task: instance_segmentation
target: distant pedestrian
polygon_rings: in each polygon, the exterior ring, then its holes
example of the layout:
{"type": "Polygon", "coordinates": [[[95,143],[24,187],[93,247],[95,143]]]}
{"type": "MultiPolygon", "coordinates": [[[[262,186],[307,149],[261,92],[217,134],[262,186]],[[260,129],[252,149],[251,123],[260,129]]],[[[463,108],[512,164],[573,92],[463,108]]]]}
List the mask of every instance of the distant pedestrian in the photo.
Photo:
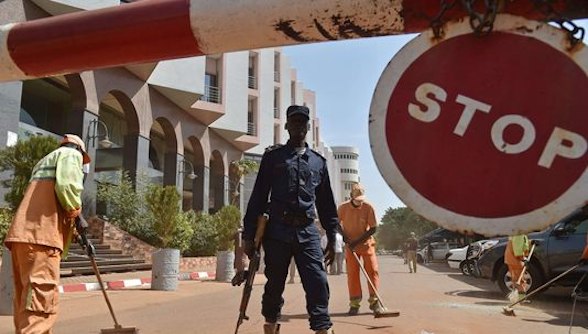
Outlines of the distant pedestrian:
{"type": "Polygon", "coordinates": [[[417,271],[417,258],[416,254],[418,247],[418,241],[414,232],[410,232],[410,237],[406,240],[407,256],[407,263],[409,268],[409,272],[412,273],[416,273],[417,271]]]}
{"type": "Polygon", "coordinates": [[[344,252],[344,243],[342,235],[339,233],[336,234],[335,251],[335,258],[333,262],[330,267],[330,273],[333,275],[339,275],[343,272],[344,252]]]}
{"type": "Polygon", "coordinates": [[[425,249],[425,263],[431,263],[433,259],[432,250],[432,246],[430,242],[429,241],[425,249]]]}

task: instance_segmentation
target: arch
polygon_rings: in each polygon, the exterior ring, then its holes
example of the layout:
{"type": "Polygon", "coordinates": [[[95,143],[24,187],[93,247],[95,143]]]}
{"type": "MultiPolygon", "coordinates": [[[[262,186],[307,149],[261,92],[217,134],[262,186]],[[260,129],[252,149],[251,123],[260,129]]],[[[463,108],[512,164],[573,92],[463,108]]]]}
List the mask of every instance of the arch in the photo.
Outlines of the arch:
{"type": "Polygon", "coordinates": [[[204,195],[208,193],[205,189],[208,167],[209,164],[205,156],[203,144],[199,139],[191,135],[184,146],[184,158],[192,164],[194,168],[194,172],[197,177],[193,180],[189,180],[188,178],[184,178],[183,200],[183,206],[184,210],[193,209],[196,211],[202,211],[206,208],[207,210],[209,205],[205,205],[205,200],[209,197],[204,195]]]}
{"type": "MultiPolygon", "coordinates": [[[[139,121],[136,109],[130,98],[124,93],[118,90],[112,90],[100,100],[98,112],[98,119],[105,127],[99,126],[97,130],[99,133],[93,135],[99,136],[99,140],[107,134],[111,145],[89,144],[96,145],[95,170],[97,180],[111,182],[119,178],[122,171],[128,171],[131,180],[136,181],[138,165],[139,137],[139,121]]],[[[148,155],[148,151],[144,154],[148,155]]]]}
{"type": "Polygon", "coordinates": [[[210,157],[210,171],[209,202],[209,210],[212,214],[217,211],[225,205],[227,204],[227,184],[225,168],[227,168],[224,156],[220,151],[214,150],[210,157]]]}
{"type": "Polygon", "coordinates": [[[165,185],[176,185],[177,163],[177,138],[173,126],[169,120],[163,117],[158,117],[153,123],[151,127],[149,140],[148,165],[147,172],[152,183],[157,183],[165,185]]]}

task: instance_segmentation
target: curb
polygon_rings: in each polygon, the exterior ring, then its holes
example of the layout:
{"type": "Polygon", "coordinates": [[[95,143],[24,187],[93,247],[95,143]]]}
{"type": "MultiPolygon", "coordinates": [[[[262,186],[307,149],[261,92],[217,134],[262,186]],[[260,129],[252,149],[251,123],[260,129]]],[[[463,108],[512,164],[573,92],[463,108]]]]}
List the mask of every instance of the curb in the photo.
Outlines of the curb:
{"type": "MultiPolygon", "coordinates": [[[[104,282],[106,290],[119,290],[128,288],[141,287],[146,288],[150,287],[152,279],[150,278],[137,278],[135,279],[129,279],[104,282]]],[[[58,287],[59,293],[83,292],[100,290],[100,286],[98,282],[93,282],[91,283],[75,283],[60,285],[58,287]]],[[[177,276],[179,281],[189,281],[193,280],[198,281],[214,280],[216,274],[205,272],[194,272],[190,273],[181,273],[177,276]]]]}

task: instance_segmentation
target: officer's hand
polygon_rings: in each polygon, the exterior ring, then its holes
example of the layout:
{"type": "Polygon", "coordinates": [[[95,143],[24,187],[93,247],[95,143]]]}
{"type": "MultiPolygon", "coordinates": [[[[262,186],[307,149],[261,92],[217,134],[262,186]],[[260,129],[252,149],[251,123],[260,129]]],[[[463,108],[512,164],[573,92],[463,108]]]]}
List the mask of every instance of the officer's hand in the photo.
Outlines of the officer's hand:
{"type": "Polygon", "coordinates": [[[240,270],[242,271],[237,271],[231,281],[232,286],[239,286],[248,279],[249,271],[245,270],[240,270]]]}
{"type": "Polygon", "coordinates": [[[325,264],[326,266],[330,266],[333,262],[335,257],[335,241],[329,241],[324,251],[325,259],[324,258],[325,264]]]}
{"type": "Polygon", "coordinates": [[[243,239],[243,249],[244,253],[248,256],[249,259],[252,259],[256,251],[255,246],[254,240],[249,240],[243,239]]]}

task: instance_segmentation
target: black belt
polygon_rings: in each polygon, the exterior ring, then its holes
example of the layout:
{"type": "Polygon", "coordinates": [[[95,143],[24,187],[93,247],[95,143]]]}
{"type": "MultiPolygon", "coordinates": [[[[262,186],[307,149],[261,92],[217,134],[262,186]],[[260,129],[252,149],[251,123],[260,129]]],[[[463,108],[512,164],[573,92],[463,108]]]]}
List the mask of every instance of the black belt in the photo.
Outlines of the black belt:
{"type": "Polygon", "coordinates": [[[293,214],[285,213],[282,220],[286,225],[298,227],[301,226],[309,225],[312,221],[306,215],[298,214],[293,214]]]}

